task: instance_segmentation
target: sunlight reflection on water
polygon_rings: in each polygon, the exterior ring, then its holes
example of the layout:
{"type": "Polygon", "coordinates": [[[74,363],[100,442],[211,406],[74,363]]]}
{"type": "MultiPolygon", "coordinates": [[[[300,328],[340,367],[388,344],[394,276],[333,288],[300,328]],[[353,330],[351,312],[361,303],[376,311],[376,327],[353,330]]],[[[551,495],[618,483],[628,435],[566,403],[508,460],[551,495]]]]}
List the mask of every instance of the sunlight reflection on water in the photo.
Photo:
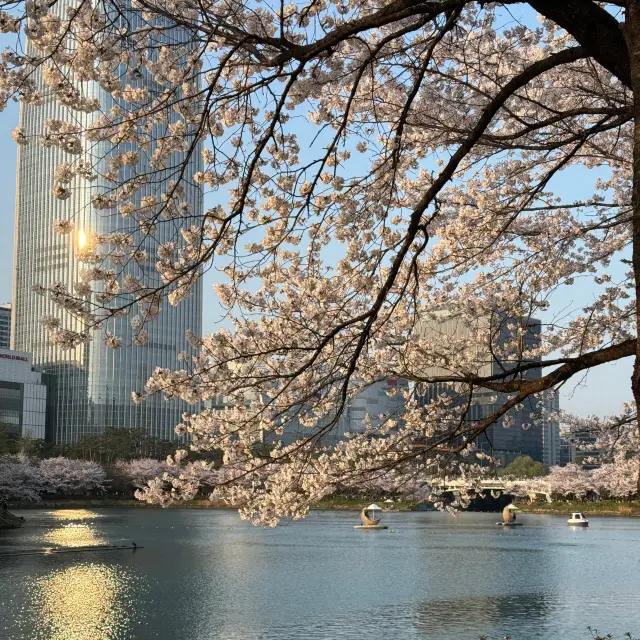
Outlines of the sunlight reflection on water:
{"type": "Polygon", "coordinates": [[[133,594],[132,581],[122,569],[91,563],[83,563],[55,571],[35,582],[32,588],[32,596],[40,623],[38,627],[38,639],[57,640],[95,640],[116,639],[128,637],[130,601],[133,594]]]}
{"type": "Polygon", "coordinates": [[[105,539],[99,536],[91,526],[83,524],[74,524],[72,523],[47,532],[41,537],[45,542],[71,548],[76,547],[83,547],[98,546],[106,544],[105,539]]]}
{"type": "Polygon", "coordinates": [[[63,509],[50,512],[47,513],[57,520],[64,520],[73,521],[95,519],[104,517],[103,515],[86,509],[63,509]]]}

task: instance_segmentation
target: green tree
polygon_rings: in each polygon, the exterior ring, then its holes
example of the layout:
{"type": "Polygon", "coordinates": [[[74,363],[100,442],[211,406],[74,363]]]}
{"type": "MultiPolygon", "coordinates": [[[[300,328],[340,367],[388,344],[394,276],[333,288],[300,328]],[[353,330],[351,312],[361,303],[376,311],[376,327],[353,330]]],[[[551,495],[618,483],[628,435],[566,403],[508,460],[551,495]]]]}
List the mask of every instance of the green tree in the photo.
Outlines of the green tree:
{"type": "Polygon", "coordinates": [[[538,461],[534,461],[531,457],[526,455],[524,456],[519,456],[512,461],[509,465],[499,472],[499,476],[513,476],[519,478],[531,478],[545,475],[545,469],[542,463],[538,461]]]}
{"type": "Polygon", "coordinates": [[[32,458],[44,458],[48,456],[52,447],[51,443],[48,443],[43,439],[34,438],[29,436],[23,436],[18,438],[16,442],[17,452],[22,453],[32,458]]]}
{"type": "Polygon", "coordinates": [[[109,465],[118,460],[129,460],[147,457],[158,459],[163,459],[185,445],[178,442],[173,442],[148,435],[141,428],[128,429],[111,427],[105,429],[104,433],[97,435],[86,435],[80,438],[77,443],[66,445],[59,445],[55,447],[55,455],[62,455],[68,457],[94,461],[109,465]]]}

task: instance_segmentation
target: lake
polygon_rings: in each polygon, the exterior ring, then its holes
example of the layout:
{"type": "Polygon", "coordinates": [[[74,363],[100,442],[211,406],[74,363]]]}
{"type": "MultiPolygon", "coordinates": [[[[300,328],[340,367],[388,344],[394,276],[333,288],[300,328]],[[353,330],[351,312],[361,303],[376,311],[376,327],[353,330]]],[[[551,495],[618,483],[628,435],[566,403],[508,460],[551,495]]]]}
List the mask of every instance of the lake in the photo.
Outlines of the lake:
{"type": "Polygon", "coordinates": [[[184,509],[109,509],[64,511],[22,510],[28,524],[21,530],[0,531],[0,554],[35,548],[138,543],[144,549],[83,552],[48,555],[0,556],[0,639],[5,640],[106,640],[163,638],[181,640],[388,639],[477,640],[482,634],[490,638],[590,640],[589,626],[621,636],[627,630],[640,637],[640,518],[593,518],[588,530],[569,528],[564,517],[520,515],[523,526],[509,531],[495,526],[499,514],[464,513],[457,518],[439,513],[385,513],[389,531],[354,531],[359,516],[354,512],[314,512],[305,520],[264,531],[240,520],[235,511],[184,509]]]}

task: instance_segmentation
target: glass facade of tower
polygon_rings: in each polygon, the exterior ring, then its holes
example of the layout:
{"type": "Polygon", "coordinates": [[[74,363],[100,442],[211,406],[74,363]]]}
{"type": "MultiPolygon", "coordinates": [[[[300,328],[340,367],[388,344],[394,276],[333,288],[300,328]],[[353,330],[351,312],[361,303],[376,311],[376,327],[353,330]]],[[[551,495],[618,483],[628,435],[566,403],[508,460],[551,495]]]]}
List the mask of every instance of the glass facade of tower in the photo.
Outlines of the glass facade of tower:
{"type": "MultiPolygon", "coordinates": [[[[146,346],[135,346],[129,316],[111,319],[89,344],[66,350],[51,344],[40,319],[47,314],[60,318],[63,328],[77,328],[77,321],[55,307],[48,299],[33,292],[34,285],[50,286],[60,281],[71,291],[83,267],[76,255],[79,229],[90,235],[132,230],[131,222],[113,210],[97,211],[91,205],[92,196],[114,187],[101,177],[91,183],[74,177],[71,198],[62,202],[51,194],[56,166],[78,159],[56,148],[43,148],[35,138],[43,133],[45,121],[53,119],[76,123],[84,128],[94,116],[73,111],[57,103],[40,79],[45,100],[41,106],[22,105],[19,124],[33,141],[18,150],[14,273],[13,330],[14,349],[32,353],[34,365],[56,377],[52,390],[54,411],[49,438],[58,443],[75,443],[82,435],[99,435],[107,427],[144,428],[149,435],[171,439],[184,411],[193,412],[198,408],[177,400],[167,401],[159,396],[150,397],[140,405],[132,404],[131,391],[141,391],[156,367],[180,368],[177,355],[180,351],[193,352],[184,336],[189,329],[200,336],[202,317],[202,283],[198,282],[189,298],[174,307],[163,302],[161,316],[146,325],[150,339],[146,346]],[[75,226],[73,238],[54,233],[52,226],[55,219],[72,219],[75,226]],[[114,351],[102,342],[105,330],[122,339],[122,346],[114,351]]],[[[154,265],[158,247],[168,241],[180,241],[180,228],[191,226],[202,214],[202,192],[189,178],[202,167],[200,150],[196,149],[187,164],[184,199],[191,207],[189,218],[160,221],[152,235],[135,234],[136,246],[149,252],[148,263],[142,266],[132,263],[119,268],[119,281],[128,273],[149,286],[160,282],[154,265]]],[[[107,142],[90,143],[84,140],[86,154],[101,175],[108,169],[109,160],[114,154],[137,149],[131,144],[114,146],[107,142]]],[[[134,203],[147,194],[159,197],[167,191],[170,175],[169,170],[155,175],[133,198],[134,203]]],[[[107,112],[114,103],[97,84],[82,83],[83,94],[101,99],[102,111],[107,112]]],[[[148,160],[156,146],[153,140],[150,148],[142,152],[138,173],[149,171],[148,160]]],[[[176,29],[163,35],[184,43],[185,34],[176,29]]],[[[171,160],[174,166],[187,157],[176,153],[171,160]]],[[[156,125],[152,136],[156,139],[165,132],[156,125]]],[[[145,77],[136,81],[126,78],[128,84],[144,84],[145,77]]]]}

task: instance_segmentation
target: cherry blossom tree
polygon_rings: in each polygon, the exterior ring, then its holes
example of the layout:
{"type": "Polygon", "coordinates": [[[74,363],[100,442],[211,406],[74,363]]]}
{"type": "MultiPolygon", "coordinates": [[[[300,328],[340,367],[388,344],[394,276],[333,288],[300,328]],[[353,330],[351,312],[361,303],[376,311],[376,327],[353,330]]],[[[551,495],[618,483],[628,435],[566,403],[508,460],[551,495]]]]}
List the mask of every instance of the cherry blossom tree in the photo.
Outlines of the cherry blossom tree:
{"type": "Polygon", "coordinates": [[[596,489],[599,495],[605,497],[626,499],[636,494],[637,488],[636,480],[638,475],[640,462],[637,458],[631,458],[621,457],[613,462],[604,464],[590,472],[590,481],[596,489]]]}
{"type": "Polygon", "coordinates": [[[93,493],[103,493],[106,489],[108,484],[105,471],[101,465],[93,461],[76,460],[60,457],[44,459],[37,466],[42,479],[43,493],[65,495],[85,495],[93,493]]]}
{"type": "Polygon", "coordinates": [[[94,493],[102,493],[107,490],[108,483],[104,469],[97,463],[59,457],[38,461],[32,460],[24,456],[5,456],[0,459],[0,499],[8,501],[39,501],[44,494],[71,495],[86,495],[94,493]]]}
{"type": "Polygon", "coordinates": [[[147,479],[146,483],[136,491],[136,498],[152,503],[165,506],[175,500],[190,500],[195,498],[201,490],[210,490],[229,479],[225,474],[226,470],[222,471],[213,469],[211,464],[204,461],[192,461],[182,464],[186,451],[180,451],[173,457],[168,457],[163,474],[158,474],[153,478],[147,479]]]}
{"type": "MultiPolygon", "coordinates": [[[[177,432],[189,435],[194,450],[222,450],[225,464],[212,494],[240,507],[242,516],[272,526],[282,517],[302,517],[313,500],[386,474],[400,483],[418,474],[426,484],[447,474],[477,479],[486,467],[474,446],[492,423],[504,423],[524,403],[542,404],[542,396],[590,368],[634,357],[632,420],[636,427],[640,388],[640,351],[636,341],[640,282],[640,163],[640,49],[640,0],[504,0],[498,3],[463,0],[304,0],[292,4],[247,0],[107,0],[63,2],[2,2],[1,30],[26,36],[30,46],[7,49],[0,63],[0,103],[13,98],[36,106],[51,98],[71,114],[68,120],[50,120],[36,137],[16,128],[16,143],[54,148],[61,158],[51,196],[66,201],[78,190],[89,190],[96,211],[126,217],[125,231],[86,238],[76,248],[83,267],[72,291],[60,283],[42,291],[61,311],[42,319],[54,343],[67,350],[96,338],[117,349],[123,339],[110,331],[109,318],[128,315],[141,349],[148,338],[146,327],[164,308],[185,299],[204,270],[215,268],[222,325],[213,335],[189,337],[197,352],[178,370],[158,369],[134,402],[156,392],[194,402],[216,396],[227,397],[229,408],[186,416],[177,432]],[[403,415],[381,415],[365,430],[326,447],[327,435],[336,430],[351,397],[389,375],[411,380],[403,415]],[[550,313],[551,302],[579,279],[590,283],[595,299],[588,306],[550,313]],[[183,230],[150,257],[143,241],[178,221],[183,230]],[[579,169],[592,170],[576,198],[564,196],[560,184],[579,169]],[[444,311],[466,326],[465,337],[424,329],[439,324],[444,311]],[[423,406],[411,389],[436,384],[450,390],[423,406]],[[305,430],[296,444],[264,447],[293,424],[305,430]],[[534,348],[524,339],[534,317],[552,315],[534,348]],[[471,413],[478,394],[496,393],[491,412],[478,418],[471,413]],[[195,184],[209,203],[202,215],[184,196],[195,184]],[[110,146],[107,168],[91,154],[98,144],[110,146]],[[97,83],[112,96],[104,105],[94,98],[90,83],[97,83]],[[203,169],[191,175],[188,160],[198,155],[203,169]]],[[[161,479],[144,496],[160,502],[193,491],[188,478],[182,492],[161,479]]],[[[77,242],[73,214],[56,222],[56,231],[77,242]]]]}
{"type": "Polygon", "coordinates": [[[587,496],[588,492],[596,492],[596,486],[592,481],[589,472],[584,470],[578,464],[570,463],[563,467],[552,467],[550,472],[545,481],[549,488],[552,495],[581,499],[587,496]]]}
{"type": "Polygon", "coordinates": [[[28,463],[29,462],[17,456],[2,456],[0,459],[0,501],[7,502],[25,502],[38,501],[44,488],[42,477],[37,467],[28,463]]]}
{"type": "MultiPolygon", "coordinates": [[[[583,418],[567,415],[566,420],[573,435],[574,445],[586,463],[596,464],[598,466],[585,476],[586,483],[601,496],[625,499],[637,493],[637,480],[640,469],[640,434],[637,428],[636,410],[634,404],[626,404],[620,415],[601,418],[594,416],[583,418]]],[[[557,471],[553,468],[551,476],[557,471]]],[[[561,481],[562,475],[556,477],[561,481]]]]}
{"type": "Polygon", "coordinates": [[[150,458],[143,458],[126,461],[122,460],[115,461],[114,472],[117,477],[124,480],[136,489],[141,489],[146,486],[147,482],[152,479],[161,476],[168,468],[165,462],[150,458]]]}

